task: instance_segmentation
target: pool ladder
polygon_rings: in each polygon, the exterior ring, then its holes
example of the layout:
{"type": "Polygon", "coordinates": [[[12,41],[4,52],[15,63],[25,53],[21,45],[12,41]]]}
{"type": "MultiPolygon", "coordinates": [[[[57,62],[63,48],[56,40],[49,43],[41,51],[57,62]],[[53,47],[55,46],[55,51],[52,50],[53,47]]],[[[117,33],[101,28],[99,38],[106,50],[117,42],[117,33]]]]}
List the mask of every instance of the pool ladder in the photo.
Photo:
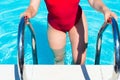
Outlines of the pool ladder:
{"type": "Polygon", "coordinates": [[[38,64],[37,52],[36,45],[36,40],[34,30],[28,18],[26,17],[22,17],[20,23],[19,22],[18,35],[18,44],[17,42],[18,46],[18,68],[19,76],[20,80],[25,80],[23,79],[24,65],[24,53],[25,55],[24,50],[24,36],[25,28],[28,27],[31,33],[31,38],[32,38],[31,42],[32,40],[32,52],[33,60],[33,64],[38,64]]]}
{"type": "MultiPolygon", "coordinates": [[[[115,62],[114,69],[116,73],[119,72],[120,72],[120,38],[118,25],[116,20],[112,17],[110,18],[110,24],[112,25],[112,29],[114,42],[115,58],[115,62]]],[[[100,64],[100,57],[101,47],[102,43],[101,45],[102,41],[102,35],[103,33],[106,29],[109,24],[109,23],[105,22],[104,23],[99,31],[97,38],[96,51],[95,64],[97,64],[95,65],[100,64]]]]}

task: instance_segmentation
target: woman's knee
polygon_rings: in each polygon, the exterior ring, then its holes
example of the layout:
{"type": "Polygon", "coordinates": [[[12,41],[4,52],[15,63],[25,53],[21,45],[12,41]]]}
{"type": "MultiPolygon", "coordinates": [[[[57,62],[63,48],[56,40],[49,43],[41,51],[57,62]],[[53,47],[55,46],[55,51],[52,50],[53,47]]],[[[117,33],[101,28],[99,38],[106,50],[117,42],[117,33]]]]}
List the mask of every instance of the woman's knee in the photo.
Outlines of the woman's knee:
{"type": "Polygon", "coordinates": [[[86,57],[86,51],[82,53],[78,53],[76,56],[75,58],[74,56],[74,62],[73,60],[74,64],[83,65],[85,63],[86,57]]]}
{"type": "Polygon", "coordinates": [[[62,49],[53,49],[54,57],[55,64],[64,64],[64,55],[65,51],[64,48],[60,48],[62,49]]]}

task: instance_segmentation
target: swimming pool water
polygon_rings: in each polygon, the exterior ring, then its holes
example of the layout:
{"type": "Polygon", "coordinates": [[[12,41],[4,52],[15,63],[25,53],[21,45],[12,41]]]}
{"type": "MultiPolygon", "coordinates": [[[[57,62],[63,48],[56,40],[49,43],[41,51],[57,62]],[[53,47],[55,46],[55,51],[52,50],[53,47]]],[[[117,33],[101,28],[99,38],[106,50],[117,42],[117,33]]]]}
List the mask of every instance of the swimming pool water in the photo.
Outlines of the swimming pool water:
{"type": "MultiPolygon", "coordinates": [[[[18,27],[20,19],[20,14],[25,11],[29,4],[29,0],[1,0],[0,3],[0,64],[16,64],[17,62],[17,37],[18,27]]],[[[39,64],[53,64],[53,55],[48,43],[47,36],[47,10],[45,5],[44,0],[41,0],[41,2],[39,10],[37,14],[34,18],[31,19],[31,22],[34,28],[36,34],[37,48],[38,54],[39,64]]],[[[104,21],[104,19],[103,15],[99,12],[96,11],[89,5],[87,0],[81,0],[80,4],[84,12],[85,12],[88,23],[88,47],[87,51],[86,64],[94,64],[95,57],[96,43],[97,38],[97,34],[104,21]]],[[[101,56],[101,64],[113,64],[114,45],[113,44],[112,30],[111,26],[109,26],[104,33],[103,38],[103,42],[101,56]]],[[[32,64],[31,46],[30,41],[30,33],[28,29],[26,29],[25,40],[26,45],[25,46],[25,63],[28,64],[32,64]]],[[[103,0],[104,3],[114,12],[118,15],[118,24],[120,27],[120,0],[103,0]]],[[[66,64],[70,64],[72,60],[71,48],[70,44],[69,37],[67,37],[65,61],[66,64]]]]}

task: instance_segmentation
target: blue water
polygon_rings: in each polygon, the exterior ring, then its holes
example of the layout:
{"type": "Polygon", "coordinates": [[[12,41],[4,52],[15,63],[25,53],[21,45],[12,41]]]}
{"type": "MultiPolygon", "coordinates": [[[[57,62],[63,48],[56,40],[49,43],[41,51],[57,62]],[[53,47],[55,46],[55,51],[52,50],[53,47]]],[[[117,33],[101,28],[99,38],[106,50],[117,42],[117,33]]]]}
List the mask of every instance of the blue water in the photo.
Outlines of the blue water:
{"type": "MultiPolygon", "coordinates": [[[[18,55],[17,48],[17,43],[18,27],[20,20],[20,14],[25,11],[29,4],[29,0],[0,0],[0,64],[16,64],[17,62],[17,53],[18,55]]],[[[53,64],[53,55],[48,43],[47,36],[47,13],[48,13],[45,5],[44,0],[41,0],[41,4],[39,10],[37,14],[34,18],[31,19],[31,22],[34,28],[36,34],[37,48],[38,54],[39,64],[53,64]]],[[[80,4],[84,12],[85,12],[88,23],[88,47],[87,51],[86,64],[94,64],[95,57],[96,43],[97,38],[97,34],[102,25],[104,21],[104,19],[103,15],[99,12],[95,11],[92,7],[91,8],[87,1],[89,0],[81,0],[80,4]]],[[[114,57],[114,47],[113,43],[112,30],[111,26],[109,26],[104,33],[103,38],[103,43],[101,55],[101,64],[113,64],[114,60],[113,55],[114,57]]],[[[26,29],[25,40],[26,45],[25,46],[25,63],[28,64],[32,64],[31,46],[30,39],[30,33],[28,29],[26,29]]],[[[120,27],[120,0],[103,0],[104,3],[114,12],[118,15],[118,24],[120,27]]],[[[70,64],[72,60],[71,48],[70,44],[69,37],[67,37],[66,52],[65,58],[65,62],[66,64],[70,64]]]]}

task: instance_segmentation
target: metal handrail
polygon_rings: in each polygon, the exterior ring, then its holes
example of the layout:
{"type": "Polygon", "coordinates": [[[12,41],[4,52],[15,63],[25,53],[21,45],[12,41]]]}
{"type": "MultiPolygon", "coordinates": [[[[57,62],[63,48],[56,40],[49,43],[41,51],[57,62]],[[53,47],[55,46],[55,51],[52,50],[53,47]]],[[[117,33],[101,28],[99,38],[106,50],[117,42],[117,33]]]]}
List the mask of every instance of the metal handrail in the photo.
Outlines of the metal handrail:
{"type": "Polygon", "coordinates": [[[100,62],[100,55],[101,49],[102,43],[101,45],[102,41],[102,35],[106,28],[107,28],[108,25],[105,21],[104,23],[99,31],[97,38],[96,51],[95,64],[99,64],[100,62]]]}
{"type": "MultiPolygon", "coordinates": [[[[115,57],[115,65],[114,67],[116,74],[119,70],[120,72],[120,38],[118,26],[117,22],[112,16],[110,20],[111,20],[111,22],[113,35],[114,43],[115,57]]],[[[102,41],[102,35],[103,33],[106,29],[108,25],[108,23],[104,22],[104,23],[100,30],[99,31],[97,38],[96,51],[95,64],[100,64],[100,57],[101,47],[102,43],[101,45],[102,41]]]]}
{"type": "Polygon", "coordinates": [[[25,18],[27,17],[22,17],[20,23],[19,22],[18,35],[18,60],[19,70],[18,68],[19,71],[20,79],[23,80],[23,76],[24,64],[24,53],[25,55],[24,50],[24,39],[25,25],[26,27],[26,24],[29,29],[31,33],[32,39],[32,52],[33,60],[33,64],[38,64],[37,53],[36,44],[36,40],[34,30],[29,20],[30,19],[25,18]],[[27,20],[27,24],[26,22],[27,20]]]}

